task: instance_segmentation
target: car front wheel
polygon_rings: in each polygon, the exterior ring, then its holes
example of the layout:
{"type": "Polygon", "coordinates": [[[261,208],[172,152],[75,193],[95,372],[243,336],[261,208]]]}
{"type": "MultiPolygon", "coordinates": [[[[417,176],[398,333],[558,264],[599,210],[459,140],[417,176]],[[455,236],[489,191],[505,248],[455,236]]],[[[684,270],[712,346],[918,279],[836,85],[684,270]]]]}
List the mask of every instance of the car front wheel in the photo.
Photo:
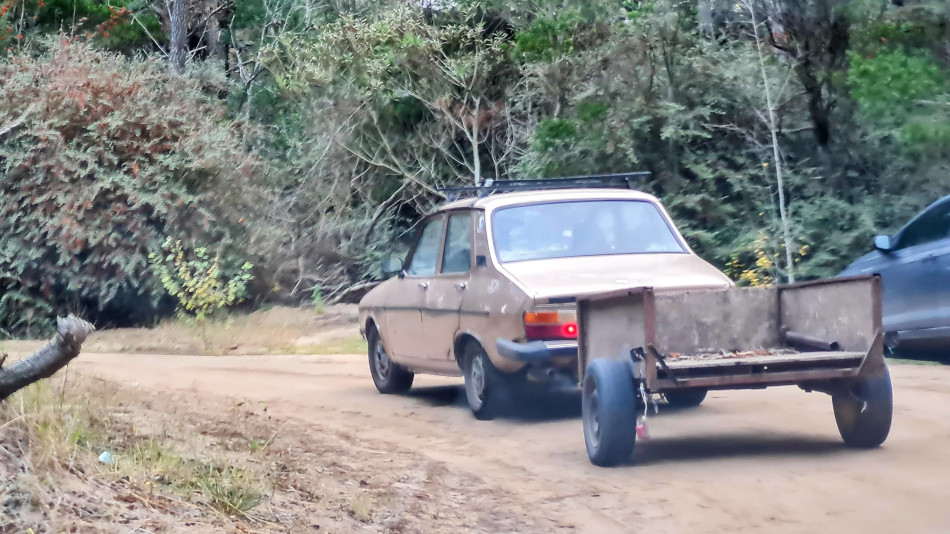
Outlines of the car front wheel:
{"type": "Polygon", "coordinates": [[[475,417],[482,420],[491,419],[502,414],[510,400],[510,390],[508,378],[494,366],[484,349],[476,343],[469,343],[465,350],[463,362],[464,385],[467,401],[475,417]]]}
{"type": "Polygon", "coordinates": [[[373,380],[378,391],[384,394],[393,394],[404,393],[410,389],[414,378],[414,374],[390,359],[379,335],[375,328],[371,328],[368,334],[368,346],[369,366],[373,380]]]}

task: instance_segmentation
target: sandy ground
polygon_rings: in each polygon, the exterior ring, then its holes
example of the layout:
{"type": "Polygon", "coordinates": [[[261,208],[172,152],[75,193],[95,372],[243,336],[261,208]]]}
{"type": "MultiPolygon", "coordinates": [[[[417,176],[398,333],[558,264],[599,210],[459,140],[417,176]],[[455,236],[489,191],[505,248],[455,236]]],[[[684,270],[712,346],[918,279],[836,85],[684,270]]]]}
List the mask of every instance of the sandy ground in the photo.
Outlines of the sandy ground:
{"type": "MultiPolygon", "coordinates": [[[[845,450],[837,433],[829,397],[792,388],[751,391],[712,392],[700,408],[678,411],[661,406],[661,414],[651,420],[651,440],[638,443],[631,465],[608,470],[589,465],[584,448],[577,395],[542,396],[505,419],[482,423],[471,416],[459,391],[460,379],[421,377],[407,396],[381,396],[375,391],[363,356],[235,356],[227,357],[85,354],[71,368],[159,396],[210,408],[237,399],[267,404],[269,414],[288,421],[302,448],[312,438],[334,435],[349,443],[347,462],[359,464],[361,456],[390,480],[404,480],[424,463],[428,474],[416,480],[419,499],[428,499],[427,514],[411,530],[446,532],[469,530],[524,532],[574,531],[602,534],[612,532],[688,533],[697,532],[831,532],[840,533],[899,532],[950,533],[950,367],[897,365],[892,368],[895,391],[895,416],[890,437],[882,448],[869,451],[845,450]],[[475,518],[474,523],[463,520],[460,510],[475,518]]],[[[394,530],[371,522],[360,530],[394,530]]]]}

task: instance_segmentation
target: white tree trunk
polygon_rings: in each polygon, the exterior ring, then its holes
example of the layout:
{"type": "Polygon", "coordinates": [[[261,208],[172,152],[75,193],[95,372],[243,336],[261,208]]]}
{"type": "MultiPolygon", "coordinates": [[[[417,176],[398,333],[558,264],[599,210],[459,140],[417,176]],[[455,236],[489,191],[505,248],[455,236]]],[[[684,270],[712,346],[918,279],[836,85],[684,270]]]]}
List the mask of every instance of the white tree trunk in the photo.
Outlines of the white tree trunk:
{"type": "Polygon", "coordinates": [[[746,5],[752,18],[752,23],[761,74],[766,98],[768,126],[770,131],[774,166],[778,192],[779,215],[782,228],[786,260],[786,273],[789,284],[795,282],[794,270],[793,243],[791,235],[788,218],[786,211],[783,170],[778,135],[778,127],[775,115],[775,109],[772,98],[771,89],[765,65],[765,59],[762,49],[762,40],[759,33],[759,27],[753,0],[747,0],[746,5]]]}

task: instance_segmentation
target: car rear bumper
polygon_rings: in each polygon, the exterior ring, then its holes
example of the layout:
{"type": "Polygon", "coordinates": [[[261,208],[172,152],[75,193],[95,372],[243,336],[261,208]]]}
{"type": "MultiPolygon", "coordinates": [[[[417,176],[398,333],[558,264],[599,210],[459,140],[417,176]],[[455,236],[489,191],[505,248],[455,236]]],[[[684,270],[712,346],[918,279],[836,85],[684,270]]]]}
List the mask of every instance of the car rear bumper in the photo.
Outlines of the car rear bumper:
{"type": "Polygon", "coordinates": [[[531,363],[542,362],[561,357],[578,357],[578,345],[576,341],[572,340],[544,341],[518,342],[502,339],[498,339],[496,343],[499,355],[505,358],[531,363]]]}

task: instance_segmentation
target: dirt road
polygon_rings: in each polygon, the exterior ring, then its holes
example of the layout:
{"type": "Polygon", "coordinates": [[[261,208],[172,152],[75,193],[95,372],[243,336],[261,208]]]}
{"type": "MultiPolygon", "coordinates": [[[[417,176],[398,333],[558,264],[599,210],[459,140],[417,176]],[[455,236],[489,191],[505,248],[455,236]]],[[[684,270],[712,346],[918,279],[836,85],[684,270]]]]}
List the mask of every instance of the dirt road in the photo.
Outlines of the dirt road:
{"type": "MultiPolygon", "coordinates": [[[[305,423],[301,426],[321,435],[333,432],[375,449],[366,454],[425,459],[439,464],[458,481],[471,480],[478,488],[455,487],[455,506],[477,507],[490,515],[496,502],[518,513],[491,528],[514,531],[647,532],[652,534],[706,532],[909,532],[950,533],[950,367],[896,365],[891,368],[895,385],[895,418],[890,438],[881,449],[866,451],[845,450],[838,436],[828,396],[786,388],[745,392],[712,392],[700,408],[684,411],[661,408],[660,415],[651,420],[651,441],[638,443],[632,465],[611,469],[594,468],[586,459],[579,415],[579,399],[573,395],[548,396],[503,421],[474,421],[459,393],[459,379],[418,377],[412,392],[405,397],[379,396],[369,378],[364,356],[268,356],[202,357],[86,354],[72,365],[84,372],[157,393],[166,391],[212,405],[226,397],[266,402],[271,414],[305,423]]],[[[454,531],[435,522],[433,530],[454,531]]]]}

